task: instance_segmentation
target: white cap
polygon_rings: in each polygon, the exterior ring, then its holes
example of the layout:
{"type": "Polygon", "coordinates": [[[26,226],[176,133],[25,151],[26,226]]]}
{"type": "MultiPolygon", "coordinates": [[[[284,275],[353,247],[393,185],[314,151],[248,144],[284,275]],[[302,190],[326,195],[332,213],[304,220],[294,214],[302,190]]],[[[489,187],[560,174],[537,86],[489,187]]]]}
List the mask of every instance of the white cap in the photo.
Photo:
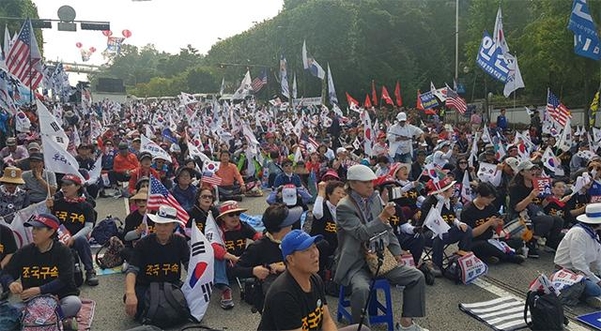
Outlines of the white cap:
{"type": "Polygon", "coordinates": [[[405,112],[400,112],[397,116],[397,120],[400,121],[405,121],[407,120],[407,116],[405,112]]]}
{"type": "Polygon", "coordinates": [[[374,172],[368,167],[364,165],[358,164],[352,166],[348,168],[347,175],[347,180],[369,181],[373,181],[377,178],[374,172]]]}
{"type": "Polygon", "coordinates": [[[286,184],[282,189],[282,202],[288,206],[295,206],[297,203],[297,190],[294,184],[286,184]]]}
{"type": "Polygon", "coordinates": [[[336,150],[336,154],[345,153],[348,151],[343,147],[338,147],[336,150]]]}

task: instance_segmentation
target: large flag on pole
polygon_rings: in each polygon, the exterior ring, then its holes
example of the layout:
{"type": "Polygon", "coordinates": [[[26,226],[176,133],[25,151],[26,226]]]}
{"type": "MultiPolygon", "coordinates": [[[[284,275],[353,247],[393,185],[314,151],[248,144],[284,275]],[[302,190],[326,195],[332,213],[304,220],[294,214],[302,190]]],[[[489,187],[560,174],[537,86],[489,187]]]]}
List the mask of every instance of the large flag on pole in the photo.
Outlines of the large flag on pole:
{"type": "Polygon", "coordinates": [[[396,104],[399,107],[403,106],[402,105],[402,101],[401,90],[399,81],[397,81],[396,84],[394,92],[396,104]]]}
{"type": "Polygon", "coordinates": [[[596,117],[599,106],[599,102],[600,92],[598,91],[597,90],[589,108],[589,127],[594,127],[596,122],[596,117]]]}
{"type": "Polygon", "coordinates": [[[388,92],[386,87],[383,84],[382,86],[382,90],[381,97],[384,101],[386,104],[390,105],[394,105],[394,103],[388,92]]]}
{"type": "Polygon", "coordinates": [[[287,72],[287,63],[286,59],[283,54],[281,54],[280,65],[280,72],[281,90],[281,94],[287,98],[290,99],[290,95],[288,79],[287,72]]]}
{"type": "Polygon", "coordinates": [[[54,115],[49,111],[43,103],[38,100],[36,100],[37,109],[40,126],[40,136],[46,136],[50,138],[64,149],[66,150],[69,143],[69,139],[54,115]]]}
{"type": "Polygon", "coordinates": [[[548,88],[547,104],[546,107],[547,114],[562,126],[565,126],[567,122],[572,118],[571,113],[569,109],[564,105],[560,101],[548,88]]]}
{"type": "Polygon", "coordinates": [[[61,145],[50,137],[42,134],[41,138],[43,149],[44,163],[46,170],[63,174],[72,174],[81,178],[82,182],[86,181],[79,172],[79,165],[74,156],[70,153],[61,145]]]}
{"type": "Polygon", "coordinates": [[[253,90],[251,85],[252,83],[250,73],[247,69],[247,71],[239,87],[236,91],[232,97],[233,100],[237,100],[244,99],[253,90]]]}
{"type": "Polygon", "coordinates": [[[337,98],[334,84],[329,63],[327,64],[328,74],[328,94],[329,100],[331,104],[338,104],[338,100],[337,98]]]}
{"type": "Polygon", "coordinates": [[[189,307],[191,315],[199,322],[203,319],[209,305],[213,285],[214,273],[214,251],[209,241],[196,226],[192,226],[191,230],[190,251],[190,258],[188,266],[188,273],[185,281],[181,288],[189,307]]]}
{"type": "Polygon", "coordinates": [[[306,45],[306,41],[303,41],[302,55],[303,65],[304,69],[309,70],[309,71],[312,75],[317,77],[323,80],[325,77],[325,72],[323,69],[315,59],[311,56],[309,56],[307,50],[306,45]]]}
{"type": "Polygon", "coordinates": [[[41,61],[42,59],[29,17],[23,24],[23,25],[16,41],[11,47],[5,60],[6,65],[10,72],[14,75],[25,85],[35,90],[43,78],[43,70],[41,61]]]}
{"type": "Polygon", "coordinates": [[[292,98],[295,99],[297,98],[297,86],[296,73],[294,73],[292,87],[292,98]]]}
{"type": "Polygon", "coordinates": [[[600,42],[596,26],[590,13],[586,0],[574,0],[571,14],[569,20],[568,29],[574,33],[574,52],[578,55],[596,60],[601,59],[600,42]]]}

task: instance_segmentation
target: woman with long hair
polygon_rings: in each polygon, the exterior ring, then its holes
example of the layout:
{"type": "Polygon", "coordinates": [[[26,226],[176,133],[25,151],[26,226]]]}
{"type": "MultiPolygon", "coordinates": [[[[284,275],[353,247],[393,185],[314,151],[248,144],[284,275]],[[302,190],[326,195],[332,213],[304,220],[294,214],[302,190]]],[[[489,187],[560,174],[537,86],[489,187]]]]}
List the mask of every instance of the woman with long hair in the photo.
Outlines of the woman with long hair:
{"type": "Polygon", "coordinates": [[[215,190],[210,186],[203,186],[196,193],[193,206],[189,213],[190,217],[185,227],[189,229],[193,226],[191,225],[196,225],[200,231],[204,234],[207,217],[211,214],[213,219],[217,219],[219,212],[218,208],[214,205],[215,199],[215,190]]]}

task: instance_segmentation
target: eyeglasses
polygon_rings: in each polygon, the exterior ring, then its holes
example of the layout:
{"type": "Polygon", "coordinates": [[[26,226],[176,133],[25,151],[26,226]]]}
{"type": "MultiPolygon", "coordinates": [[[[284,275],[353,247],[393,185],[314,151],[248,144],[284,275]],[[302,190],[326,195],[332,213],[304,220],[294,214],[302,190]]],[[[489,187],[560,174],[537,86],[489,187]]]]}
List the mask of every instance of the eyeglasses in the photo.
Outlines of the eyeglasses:
{"type": "Polygon", "coordinates": [[[227,215],[231,217],[239,217],[241,214],[241,212],[234,212],[232,213],[228,213],[227,215]]]}
{"type": "Polygon", "coordinates": [[[213,196],[211,195],[201,195],[201,199],[208,199],[212,200],[213,198],[213,196]]]}

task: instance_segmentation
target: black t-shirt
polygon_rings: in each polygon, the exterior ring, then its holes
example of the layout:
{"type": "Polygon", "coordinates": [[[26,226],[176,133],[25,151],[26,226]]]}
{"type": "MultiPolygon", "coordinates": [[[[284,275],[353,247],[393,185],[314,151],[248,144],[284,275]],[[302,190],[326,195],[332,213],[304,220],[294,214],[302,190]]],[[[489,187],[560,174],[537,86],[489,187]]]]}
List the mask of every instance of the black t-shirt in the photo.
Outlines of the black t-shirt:
{"type": "MultiPolygon", "coordinates": [[[[435,208],[438,203],[438,198],[434,195],[430,195],[424,201],[421,207],[421,214],[419,222],[417,225],[423,225],[426,219],[427,215],[431,208],[435,208]]],[[[447,208],[446,204],[443,204],[442,210],[441,212],[441,216],[444,221],[451,226],[454,226],[454,222],[456,217],[454,209],[453,204],[449,202],[449,207],[447,208]]]]}
{"type": "Polygon", "coordinates": [[[239,228],[231,231],[224,231],[224,241],[225,247],[230,254],[237,256],[241,256],[246,249],[246,245],[247,239],[254,240],[257,233],[258,232],[245,222],[241,221],[239,228]]]}
{"type": "Polygon", "coordinates": [[[281,250],[278,243],[272,241],[272,240],[265,236],[258,240],[257,240],[248,246],[238,261],[233,268],[233,275],[237,277],[246,278],[254,277],[252,271],[255,266],[263,266],[279,262],[283,263],[282,251],[281,250]]]}
{"type": "MultiPolygon", "coordinates": [[[[195,205],[189,213],[189,219],[186,225],[187,228],[191,228],[192,224],[195,223],[199,230],[204,234],[205,227],[208,214],[207,212],[201,209],[195,205]]],[[[217,219],[219,213],[218,209],[213,205],[208,212],[212,213],[213,219],[217,219]]]]}
{"type": "Polygon", "coordinates": [[[182,265],[187,266],[190,256],[190,251],[186,239],[178,235],[172,235],[170,240],[166,245],[161,245],[158,241],[155,234],[151,234],[138,241],[134,247],[134,255],[130,264],[139,268],[136,280],[136,284],[147,285],[152,282],[163,282],[178,283],[180,280],[182,265]]]}
{"type": "Polygon", "coordinates": [[[567,203],[561,203],[557,198],[549,197],[547,198],[548,204],[544,207],[543,211],[544,209],[545,214],[552,216],[557,216],[563,219],[566,215],[569,212],[567,208],[567,203]]]}
{"type": "MultiPolygon", "coordinates": [[[[126,234],[131,231],[136,229],[142,224],[144,216],[140,214],[138,210],[136,210],[128,215],[125,219],[124,234],[126,234]]],[[[154,223],[148,216],[146,220],[147,224],[147,230],[149,234],[155,233],[154,223]]],[[[125,241],[124,244],[128,247],[133,247],[133,241],[125,241]]]]}
{"type": "Polygon", "coordinates": [[[59,242],[55,241],[52,248],[48,252],[41,253],[37,247],[33,244],[29,244],[16,251],[3,271],[2,277],[3,283],[11,278],[14,280],[20,279],[24,289],[36,287],[41,287],[42,293],[56,294],[60,298],[70,295],[79,295],[79,291],[76,286],[73,275],[74,271],[74,267],[72,255],[70,249],[59,242]],[[55,282],[57,290],[47,292],[44,286],[52,282],[55,282]]]}
{"type": "Polygon", "coordinates": [[[94,223],[94,208],[87,201],[73,202],[68,202],[63,199],[55,199],[53,208],[52,209],[52,214],[56,216],[69,232],[74,235],[82,229],[86,222],[94,223]]]}
{"type": "MultiPolygon", "coordinates": [[[[533,189],[527,187],[522,183],[515,185],[509,185],[509,205],[508,212],[513,213],[519,213],[515,209],[516,205],[526,198],[530,194],[533,189]]],[[[532,200],[532,203],[541,206],[542,200],[538,197],[532,200]]]]}
{"type": "Polygon", "coordinates": [[[305,292],[291,275],[286,271],[275,280],[267,293],[264,309],[258,329],[259,330],[295,330],[300,328],[304,331],[314,331],[321,330],[324,318],[324,308],[327,304],[323,283],[320,278],[314,275],[310,276],[311,286],[311,290],[309,293],[305,292]]]}
{"type": "MultiPolygon", "coordinates": [[[[488,221],[492,216],[499,216],[499,215],[494,204],[489,205],[481,210],[477,208],[470,202],[462,211],[461,216],[461,221],[467,224],[473,229],[488,221]]],[[[473,240],[487,240],[492,238],[495,229],[489,226],[483,233],[478,236],[473,238],[473,240]]]]}
{"type": "Polygon", "coordinates": [[[0,224],[0,262],[7,254],[13,254],[17,249],[17,245],[12,230],[6,226],[0,224]]]}

